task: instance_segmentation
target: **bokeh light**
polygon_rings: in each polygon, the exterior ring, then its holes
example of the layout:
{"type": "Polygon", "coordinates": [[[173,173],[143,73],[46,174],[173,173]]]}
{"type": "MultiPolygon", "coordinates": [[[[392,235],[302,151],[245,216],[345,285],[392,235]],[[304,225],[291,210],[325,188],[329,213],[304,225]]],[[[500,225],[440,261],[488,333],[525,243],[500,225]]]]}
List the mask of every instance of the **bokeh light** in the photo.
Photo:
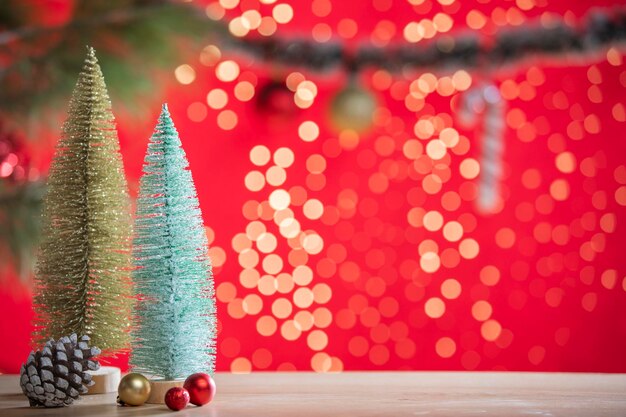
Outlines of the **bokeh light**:
{"type": "MultiPolygon", "coordinates": [[[[462,60],[449,68],[369,65],[352,74],[340,65],[324,71],[290,63],[288,59],[324,60],[295,43],[283,62],[270,62],[212,39],[167,68],[165,78],[174,86],[166,91],[187,154],[207,227],[219,316],[218,369],[244,374],[260,370],[339,372],[346,370],[399,369],[625,371],[626,330],[620,323],[626,292],[626,266],[622,255],[626,193],[623,135],[626,113],[623,50],[614,45],[575,61],[570,56],[534,57],[520,63],[513,58],[501,70],[499,61],[476,67],[462,60]],[[355,86],[377,98],[369,130],[332,129],[333,99],[347,86],[355,86]],[[496,202],[490,210],[480,209],[480,201],[493,192],[496,202]],[[503,129],[500,143],[485,140],[494,129],[503,129]],[[588,353],[602,345],[603,355],[588,353]]],[[[589,5],[527,0],[466,3],[456,0],[368,0],[354,4],[337,0],[290,2],[280,0],[206,0],[201,8],[207,19],[222,23],[234,42],[286,40],[308,40],[331,56],[335,46],[384,48],[400,46],[424,61],[459,48],[472,48],[472,34],[487,46],[502,31],[514,29],[522,34],[562,19],[573,29],[582,24],[589,5]],[[434,57],[419,52],[434,44],[434,57]],[[347,12],[359,6],[359,17],[347,12]]],[[[132,190],[140,170],[134,130],[125,127],[121,136],[132,190]]],[[[16,169],[15,156],[4,156],[0,147],[0,177],[12,176],[16,169]]]]}

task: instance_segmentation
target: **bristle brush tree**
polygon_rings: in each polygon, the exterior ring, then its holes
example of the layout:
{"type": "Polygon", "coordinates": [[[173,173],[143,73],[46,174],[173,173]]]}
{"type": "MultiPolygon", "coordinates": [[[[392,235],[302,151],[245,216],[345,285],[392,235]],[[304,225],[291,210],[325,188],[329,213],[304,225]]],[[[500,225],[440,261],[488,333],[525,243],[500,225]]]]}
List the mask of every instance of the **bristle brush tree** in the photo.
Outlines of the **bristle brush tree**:
{"type": "Polygon", "coordinates": [[[155,130],[150,140],[145,158],[137,203],[133,249],[134,269],[132,274],[137,300],[133,314],[132,346],[130,364],[134,371],[169,380],[184,378],[195,372],[214,372],[216,326],[214,290],[211,264],[208,254],[208,243],[194,184],[187,159],[177,132],[166,105],[164,105],[155,130]]]}
{"type": "Polygon", "coordinates": [[[89,336],[92,342],[104,351],[112,351],[127,348],[129,340],[131,296],[130,277],[130,258],[131,228],[130,203],[114,118],[104,79],[93,48],[88,48],[88,53],[71,98],[68,118],[64,124],[50,169],[47,194],[44,200],[42,234],[34,283],[34,322],[33,343],[40,345],[50,340],[74,333],[89,336]]]}

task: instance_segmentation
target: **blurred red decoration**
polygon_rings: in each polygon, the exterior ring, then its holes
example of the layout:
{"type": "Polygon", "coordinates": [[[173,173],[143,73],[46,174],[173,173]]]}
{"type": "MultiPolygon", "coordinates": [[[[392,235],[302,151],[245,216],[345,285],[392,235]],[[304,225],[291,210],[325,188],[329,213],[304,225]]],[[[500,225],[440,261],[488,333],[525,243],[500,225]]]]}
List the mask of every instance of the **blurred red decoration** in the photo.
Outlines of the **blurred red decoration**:
{"type": "Polygon", "coordinates": [[[284,82],[274,81],[269,81],[259,88],[257,103],[257,111],[262,114],[266,115],[271,118],[268,124],[279,124],[288,120],[297,113],[298,109],[294,102],[294,94],[287,87],[284,82]]]}
{"type": "MultiPolygon", "coordinates": [[[[19,132],[10,129],[3,125],[0,120],[0,181],[9,179],[12,183],[21,182],[29,179],[30,167],[30,155],[25,143],[25,137],[19,132]]],[[[35,177],[30,180],[39,178],[36,171],[30,175],[35,177]]]]}

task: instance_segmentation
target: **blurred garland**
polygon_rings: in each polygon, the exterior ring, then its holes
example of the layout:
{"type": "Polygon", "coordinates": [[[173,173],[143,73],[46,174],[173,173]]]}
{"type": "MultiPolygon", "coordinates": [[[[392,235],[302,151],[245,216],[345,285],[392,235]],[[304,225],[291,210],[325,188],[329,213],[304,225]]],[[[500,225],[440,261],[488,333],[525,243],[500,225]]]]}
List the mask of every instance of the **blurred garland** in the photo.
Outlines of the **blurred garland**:
{"type": "Polygon", "coordinates": [[[233,46],[266,61],[308,68],[315,71],[331,70],[342,66],[349,72],[356,72],[368,67],[382,68],[391,71],[434,69],[444,70],[460,68],[498,67],[537,55],[581,54],[592,52],[611,44],[626,41],[626,10],[621,9],[610,11],[592,11],[580,27],[574,27],[556,19],[513,29],[503,30],[491,37],[483,37],[473,32],[462,35],[446,35],[418,44],[401,44],[385,47],[363,46],[353,51],[343,45],[330,42],[321,44],[314,41],[272,38],[254,39],[235,38],[228,40],[227,45],[233,46]]]}

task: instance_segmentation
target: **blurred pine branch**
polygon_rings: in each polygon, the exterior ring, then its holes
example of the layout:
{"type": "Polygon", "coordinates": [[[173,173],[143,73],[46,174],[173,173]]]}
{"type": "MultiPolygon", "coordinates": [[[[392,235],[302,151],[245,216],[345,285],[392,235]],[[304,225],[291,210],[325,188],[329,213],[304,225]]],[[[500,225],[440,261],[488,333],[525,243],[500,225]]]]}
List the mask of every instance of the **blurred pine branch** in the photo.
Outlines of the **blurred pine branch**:
{"type": "Polygon", "coordinates": [[[199,44],[208,32],[217,28],[217,24],[208,19],[194,4],[164,0],[75,0],[69,12],[70,16],[63,24],[50,26],[36,25],[29,21],[30,14],[21,0],[0,1],[0,112],[13,121],[41,120],[42,116],[65,108],[62,104],[69,95],[81,66],[81,60],[86,44],[96,48],[113,99],[125,107],[136,108],[132,103],[137,96],[147,92],[154,93],[153,70],[170,66],[181,54],[199,44]]]}

